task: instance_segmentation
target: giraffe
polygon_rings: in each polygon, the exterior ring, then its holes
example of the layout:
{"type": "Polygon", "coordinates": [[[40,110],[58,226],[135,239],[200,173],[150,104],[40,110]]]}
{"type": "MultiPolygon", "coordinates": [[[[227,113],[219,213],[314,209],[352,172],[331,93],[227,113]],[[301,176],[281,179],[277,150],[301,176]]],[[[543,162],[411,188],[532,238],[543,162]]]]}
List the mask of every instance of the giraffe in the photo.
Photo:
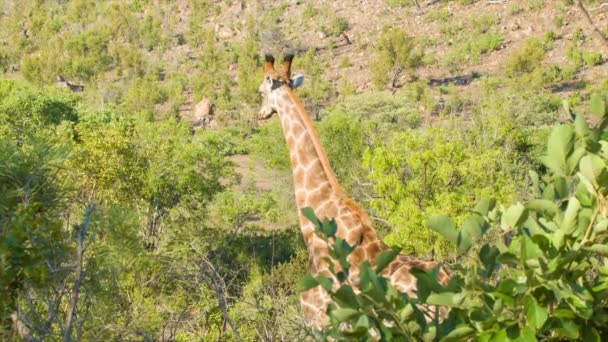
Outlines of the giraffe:
{"type": "MultiPolygon", "coordinates": [[[[364,261],[369,261],[374,267],[377,254],[389,248],[381,240],[372,226],[371,220],[364,210],[348,196],[338,182],[312,124],[312,120],[293,90],[302,84],[303,76],[291,78],[291,63],[295,55],[287,54],[277,71],[274,67],[274,59],[272,55],[265,55],[265,61],[263,66],[264,78],[259,88],[263,100],[258,119],[267,119],[277,112],[281,122],[290,157],[296,201],[302,235],[309,255],[309,273],[314,276],[321,275],[331,277],[328,264],[324,259],[329,256],[326,242],[314,232],[314,225],[302,215],[301,210],[306,207],[312,208],[318,217],[334,218],[337,225],[337,236],[345,240],[352,246],[356,246],[348,258],[351,265],[349,280],[356,286],[358,282],[358,272],[360,264],[364,261]]],[[[432,269],[438,263],[419,260],[410,256],[400,255],[385,269],[384,274],[398,290],[411,296],[416,296],[416,280],[410,272],[412,268],[432,269]]],[[[326,309],[331,297],[319,286],[318,286],[300,294],[300,302],[306,323],[315,330],[320,330],[326,322],[326,309]]],[[[441,269],[437,279],[444,284],[450,279],[445,270],[441,269]]]]}

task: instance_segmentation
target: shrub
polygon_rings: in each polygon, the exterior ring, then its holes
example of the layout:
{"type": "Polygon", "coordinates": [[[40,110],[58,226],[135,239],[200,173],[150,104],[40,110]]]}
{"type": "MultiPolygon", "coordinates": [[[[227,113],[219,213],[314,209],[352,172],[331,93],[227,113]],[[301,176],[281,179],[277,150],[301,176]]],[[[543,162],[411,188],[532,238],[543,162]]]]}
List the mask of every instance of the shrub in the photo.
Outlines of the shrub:
{"type": "Polygon", "coordinates": [[[329,36],[337,37],[349,28],[349,23],[345,18],[337,16],[331,12],[328,19],[328,24],[320,26],[321,31],[329,36]]]}
{"type": "Polygon", "coordinates": [[[426,20],[430,22],[438,21],[442,22],[446,22],[450,19],[450,14],[449,10],[445,9],[436,9],[438,10],[433,10],[429,11],[425,17],[426,20]]]}
{"type": "Polygon", "coordinates": [[[512,53],[509,57],[506,63],[505,70],[506,75],[511,77],[520,76],[526,73],[530,73],[539,68],[545,55],[545,51],[541,42],[535,38],[529,38],[524,43],[523,50],[512,53]]]}
{"type": "Polygon", "coordinates": [[[384,88],[389,82],[389,87],[394,88],[400,75],[408,69],[413,69],[421,64],[424,55],[422,46],[417,43],[415,39],[409,36],[403,31],[399,29],[392,29],[381,33],[378,44],[376,47],[376,55],[371,64],[372,77],[375,85],[379,88],[384,88]]]}
{"type": "Polygon", "coordinates": [[[600,52],[589,52],[582,50],[579,46],[575,45],[570,45],[566,51],[566,58],[571,64],[574,69],[579,69],[585,67],[589,67],[601,64],[603,63],[603,58],[600,52]]]}

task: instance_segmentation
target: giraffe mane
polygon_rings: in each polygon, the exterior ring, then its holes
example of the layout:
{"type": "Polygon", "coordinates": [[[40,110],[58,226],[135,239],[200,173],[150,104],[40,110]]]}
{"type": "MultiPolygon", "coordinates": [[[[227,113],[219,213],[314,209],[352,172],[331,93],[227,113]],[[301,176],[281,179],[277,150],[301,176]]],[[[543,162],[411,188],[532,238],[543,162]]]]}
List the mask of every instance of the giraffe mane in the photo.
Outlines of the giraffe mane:
{"type": "Polygon", "coordinates": [[[372,228],[371,221],[368,215],[355,201],[350,198],[338,182],[335,174],[330,164],[324,149],[320,142],[316,131],[313,126],[312,120],[301,102],[289,86],[285,86],[286,90],[289,97],[296,107],[297,112],[312,140],[314,149],[317,153],[323,169],[332,188],[344,205],[356,213],[367,227],[372,228]]]}

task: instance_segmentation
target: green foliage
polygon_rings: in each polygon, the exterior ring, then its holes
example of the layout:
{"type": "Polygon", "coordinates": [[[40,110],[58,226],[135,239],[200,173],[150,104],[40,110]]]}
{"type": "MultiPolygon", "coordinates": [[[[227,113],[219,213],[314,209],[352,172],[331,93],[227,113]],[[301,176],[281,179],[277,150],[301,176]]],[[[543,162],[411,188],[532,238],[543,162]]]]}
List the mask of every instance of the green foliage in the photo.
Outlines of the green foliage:
{"type": "Polygon", "coordinates": [[[165,102],[168,98],[166,92],[162,89],[154,78],[147,77],[134,79],[127,92],[122,99],[121,104],[125,112],[135,114],[139,117],[145,118],[150,120],[154,119],[155,113],[155,105],[165,102]]]}
{"type": "Polygon", "coordinates": [[[290,165],[290,159],[286,144],[276,142],[284,142],[285,140],[281,124],[278,120],[276,120],[260,127],[256,135],[252,137],[250,144],[250,150],[265,159],[267,166],[274,168],[281,168],[285,170],[289,169],[290,165]]]}
{"type": "MultiPolygon", "coordinates": [[[[454,296],[463,296],[463,302],[452,306],[453,318],[460,313],[479,312],[466,320],[480,338],[495,338],[502,335],[512,338],[531,336],[544,340],[554,337],[599,341],[606,332],[606,321],[597,318],[605,315],[604,276],[605,253],[601,246],[605,245],[605,219],[600,208],[605,193],[602,187],[606,156],[603,151],[606,116],[605,99],[596,95],[591,102],[591,112],[601,118],[599,125],[589,127],[582,115],[571,114],[574,122],[556,127],[549,138],[544,162],[553,174],[541,181],[536,173],[532,173],[534,199],[505,209],[477,211],[476,218],[485,225],[498,226],[512,237],[495,245],[485,244],[478,251],[479,258],[472,267],[456,267],[457,272],[462,275],[459,291],[455,291],[454,296]],[[501,305],[485,306],[483,298],[498,298],[501,305]]],[[[444,224],[432,224],[433,229],[450,229],[444,224]]]]}
{"type": "Polygon", "coordinates": [[[473,33],[466,36],[470,38],[462,39],[455,43],[453,49],[447,56],[445,62],[452,72],[456,72],[461,69],[463,63],[479,62],[481,55],[498,49],[502,46],[504,39],[501,33],[491,32],[487,32],[483,30],[478,30],[473,33]]]}
{"type": "Polygon", "coordinates": [[[328,17],[328,22],[326,25],[322,25],[320,28],[322,32],[330,36],[337,37],[343,33],[344,31],[348,30],[349,26],[347,19],[337,16],[334,12],[329,12],[328,17]]]}
{"type": "Polygon", "coordinates": [[[307,3],[302,14],[304,19],[309,19],[315,17],[319,12],[312,4],[308,3],[307,3]]]}
{"type": "Polygon", "coordinates": [[[370,66],[373,76],[372,76],[374,84],[379,88],[383,88],[390,82],[389,86],[394,87],[397,79],[401,74],[407,70],[411,70],[420,65],[424,54],[421,47],[414,38],[410,37],[403,31],[399,29],[392,29],[381,33],[376,49],[376,56],[370,66]]]}
{"type": "Polygon", "coordinates": [[[515,187],[510,157],[499,148],[479,149],[474,142],[468,139],[469,133],[446,129],[430,128],[418,133],[410,131],[395,134],[389,142],[376,147],[365,154],[364,163],[367,168],[373,171],[369,177],[372,182],[375,195],[378,199],[371,201],[371,205],[381,217],[387,218],[393,228],[386,238],[388,243],[402,247],[407,252],[422,255],[433,252],[437,255],[446,255],[452,250],[446,240],[438,239],[423,227],[427,217],[440,212],[448,212],[462,222],[476,201],[489,196],[495,196],[500,202],[514,200],[515,187]]]}
{"type": "MultiPolygon", "coordinates": [[[[451,282],[444,287],[436,283],[434,274],[414,269],[412,273],[417,278],[418,302],[396,291],[381,274],[381,265],[387,265],[395,255],[384,254],[376,269],[364,262],[360,268],[359,293],[353,291],[354,285],[345,280],[339,282],[336,291],[330,278],[306,276],[302,283],[304,290],[321,284],[334,301],[326,311],[331,320],[319,337],[331,336],[341,341],[351,336],[364,337],[372,333],[386,339],[402,336],[424,340],[551,340],[558,339],[600,341],[608,334],[608,324],[606,320],[606,249],[608,220],[605,216],[603,204],[608,190],[608,177],[605,133],[608,126],[608,97],[594,95],[590,102],[590,112],[600,120],[596,125],[590,126],[582,115],[575,115],[567,109],[573,121],[554,128],[548,140],[546,154],[543,161],[551,173],[541,178],[537,173],[531,172],[533,199],[507,207],[497,206],[495,200],[482,200],[471,212],[458,231],[449,217],[437,216],[428,221],[429,226],[474,258],[468,263],[454,264],[451,282]],[[427,321],[416,304],[444,306],[450,310],[446,319],[427,321]],[[479,239],[493,231],[505,237],[489,243],[479,239]]],[[[350,269],[347,257],[352,248],[338,248],[341,240],[335,237],[335,222],[326,220],[322,224],[311,212],[304,212],[316,225],[316,233],[325,239],[332,238],[330,249],[331,258],[342,265],[342,269],[350,269]]],[[[333,274],[338,279],[349,278],[333,274]]]]}
{"type": "Polygon", "coordinates": [[[258,53],[259,47],[253,36],[251,37],[240,46],[238,57],[238,63],[239,67],[237,88],[239,96],[244,102],[250,105],[258,103],[260,98],[258,89],[260,80],[262,78],[260,64],[258,60],[258,53]]]}
{"type": "Polygon", "coordinates": [[[46,93],[36,90],[14,81],[0,78],[0,136],[17,140],[22,140],[25,135],[32,133],[40,133],[55,130],[59,124],[78,121],[78,115],[76,108],[78,103],[77,98],[67,93],[61,92],[46,93]]]}
{"type": "Polygon", "coordinates": [[[572,45],[567,48],[566,54],[567,59],[575,70],[585,67],[589,67],[601,64],[603,63],[603,57],[601,53],[597,52],[592,52],[584,51],[577,45],[572,45]]]}
{"type": "Polygon", "coordinates": [[[324,66],[315,55],[314,49],[309,49],[306,53],[294,61],[298,68],[302,68],[306,77],[303,86],[298,89],[299,95],[304,101],[308,105],[312,106],[312,111],[322,103],[328,100],[331,94],[331,86],[324,73],[324,66]]]}
{"type": "Polygon", "coordinates": [[[438,9],[436,10],[432,10],[428,12],[425,18],[425,19],[430,22],[437,21],[443,22],[447,22],[450,18],[450,14],[449,10],[445,9],[438,9]]]}
{"type": "Polygon", "coordinates": [[[152,14],[147,14],[144,18],[141,26],[139,35],[144,46],[147,50],[151,50],[156,47],[162,48],[163,44],[164,37],[162,35],[162,29],[160,19],[156,16],[152,14]]]}
{"type": "Polygon", "coordinates": [[[521,50],[511,53],[505,66],[505,74],[510,77],[519,76],[526,73],[531,73],[539,68],[545,56],[545,51],[540,41],[535,38],[530,38],[525,41],[521,50]]]}
{"type": "Polygon", "coordinates": [[[535,10],[539,10],[543,8],[544,4],[544,0],[530,0],[529,3],[530,9],[535,10]]]}

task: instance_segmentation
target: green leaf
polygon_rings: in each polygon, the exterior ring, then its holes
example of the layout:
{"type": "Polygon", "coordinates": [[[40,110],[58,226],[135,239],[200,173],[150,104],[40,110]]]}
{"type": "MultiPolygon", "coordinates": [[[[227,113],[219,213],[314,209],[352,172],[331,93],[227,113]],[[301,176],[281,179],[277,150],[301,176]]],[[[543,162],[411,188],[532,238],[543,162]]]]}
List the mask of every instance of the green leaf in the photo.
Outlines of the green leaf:
{"type": "Polygon", "coordinates": [[[331,278],[327,278],[323,276],[320,276],[316,278],[316,279],[318,283],[323,289],[329,293],[331,291],[333,283],[333,281],[331,278]]]}
{"type": "Polygon", "coordinates": [[[560,226],[560,230],[564,232],[565,234],[569,234],[573,232],[576,226],[577,215],[581,207],[580,203],[575,197],[571,197],[569,201],[568,200],[568,205],[564,214],[564,217],[560,226]]]}
{"type": "Polygon", "coordinates": [[[335,319],[339,322],[344,322],[358,315],[360,315],[359,314],[358,310],[353,309],[349,308],[340,308],[333,310],[330,312],[330,316],[335,319]]]}
{"type": "Polygon", "coordinates": [[[433,293],[429,295],[426,301],[426,304],[443,306],[452,307],[460,305],[463,299],[463,295],[459,293],[449,292],[445,292],[441,293],[433,293]]]}
{"type": "Polygon", "coordinates": [[[520,203],[516,203],[518,204],[513,205],[507,209],[507,211],[503,214],[501,222],[501,227],[505,230],[515,227],[525,221],[526,217],[526,208],[520,203]]]}
{"type": "Polygon", "coordinates": [[[585,327],[583,330],[583,341],[586,342],[600,342],[601,338],[599,333],[596,328],[592,327],[585,327]]]}
{"type": "Polygon", "coordinates": [[[485,224],[485,220],[481,216],[477,215],[473,215],[466,218],[461,227],[459,235],[458,243],[461,250],[467,250],[473,242],[480,238],[481,238],[483,230],[485,224]]]}
{"type": "Polygon", "coordinates": [[[547,146],[547,155],[542,159],[546,166],[559,175],[568,175],[570,171],[567,167],[567,160],[574,146],[574,133],[571,125],[561,125],[555,128],[554,128],[549,138],[547,146]]]}
{"type": "Polygon", "coordinates": [[[596,155],[590,154],[585,156],[580,160],[580,164],[579,166],[580,172],[596,189],[600,186],[606,186],[608,183],[608,174],[606,171],[606,165],[603,159],[596,155]]]}
{"type": "Polygon", "coordinates": [[[596,253],[602,256],[607,257],[608,257],[608,245],[602,244],[595,244],[585,248],[584,249],[591,252],[596,253]]]}
{"type": "Polygon", "coordinates": [[[521,235],[521,247],[522,245],[521,253],[522,261],[539,258],[539,257],[543,256],[541,249],[536,245],[532,239],[525,235],[521,235]]]}
{"type": "Polygon", "coordinates": [[[356,296],[351,286],[342,286],[332,295],[332,299],[338,304],[343,307],[349,307],[353,308],[359,306],[356,300],[356,296]]]}
{"type": "Polygon", "coordinates": [[[500,253],[498,249],[494,246],[488,245],[490,244],[485,244],[481,249],[479,253],[479,259],[483,264],[486,271],[486,276],[489,276],[494,270],[496,266],[497,262],[497,257],[500,253]]]}
{"type": "Polygon", "coordinates": [[[556,203],[552,201],[544,199],[534,199],[525,203],[525,207],[530,210],[540,213],[544,216],[554,217],[558,213],[559,209],[556,203]]]}
{"type": "Polygon", "coordinates": [[[477,205],[474,210],[477,213],[482,216],[487,216],[490,211],[493,210],[496,204],[496,200],[494,198],[491,198],[487,199],[482,199],[477,205]]]}
{"type": "Polygon", "coordinates": [[[440,234],[446,239],[450,241],[456,245],[458,245],[458,239],[459,235],[455,229],[453,221],[448,217],[443,215],[433,216],[435,217],[430,218],[427,224],[430,228],[440,234]]]}
{"type": "Polygon", "coordinates": [[[540,306],[534,297],[528,294],[524,299],[524,304],[525,308],[526,318],[529,324],[537,330],[541,328],[547,320],[548,315],[547,314],[547,309],[540,306]]]}
{"type": "Polygon", "coordinates": [[[365,315],[361,315],[355,324],[354,329],[356,332],[364,334],[368,332],[370,328],[370,323],[369,318],[365,315]]]}
{"type": "Polygon", "coordinates": [[[559,320],[555,329],[558,334],[563,337],[571,339],[575,339],[579,337],[580,329],[578,325],[573,321],[564,319],[560,319],[562,320],[559,320]]]}
{"type": "Polygon", "coordinates": [[[382,251],[376,258],[376,272],[379,274],[393,261],[398,254],[399,254],[400,250],[396,248],[394,248],[389,251],[382,251]]]}
{"type": "Polygon", "coordinates": [[[316,226],[319,228],[321,227],[321,223],[314,213],[313,209],[309,207],[306,207],[301,210],[303,216],[304,216],[316,226]]]}
{"type": "Polygon", "coordinates": [[[569,170],[576,170],[577,167],[582,157],[586,155],[587,154],[587,150],[583,147],[579,147],[574,149],[574,150],[570,156],[567,161],[567,165],[569,170]]]}
{"type": "Polygon", "coordinates": [[[578,135],[582,137],[586,135],[588,133],[589,129],[588,125],[583,115],[576,115],[575,120],[575,130],[578,135]]]}
{"type": "Polygon", "coordinates": [[[298,284],[298,288],[297,286],[299,292],[303,292],[315,287],[320,283],[312,276],[308,274],[306,274],[301,280],[298,284]]]}
{"type": "Polygon", "coordinates": [[[606,104],[603,98],[598,94],[592,94],[589,102],[590,108],[592,113],[600,118],[603,118],[606,114],[606,104]]]}
{"type": "Polygon", "coordinates": [[[440,342],[462,341],[474,335],[475,331],[472,327],[464,325],[461,325],[452,330],[449,334],[440,339],[440,342]]]}
{"type": "Polygon", "coordinates": [[[514,341],[521,342],[534,342],[538,341],[535,334],[533,329],[528,326],[526,326],[521,329],[519,337],[514,341]]]}

